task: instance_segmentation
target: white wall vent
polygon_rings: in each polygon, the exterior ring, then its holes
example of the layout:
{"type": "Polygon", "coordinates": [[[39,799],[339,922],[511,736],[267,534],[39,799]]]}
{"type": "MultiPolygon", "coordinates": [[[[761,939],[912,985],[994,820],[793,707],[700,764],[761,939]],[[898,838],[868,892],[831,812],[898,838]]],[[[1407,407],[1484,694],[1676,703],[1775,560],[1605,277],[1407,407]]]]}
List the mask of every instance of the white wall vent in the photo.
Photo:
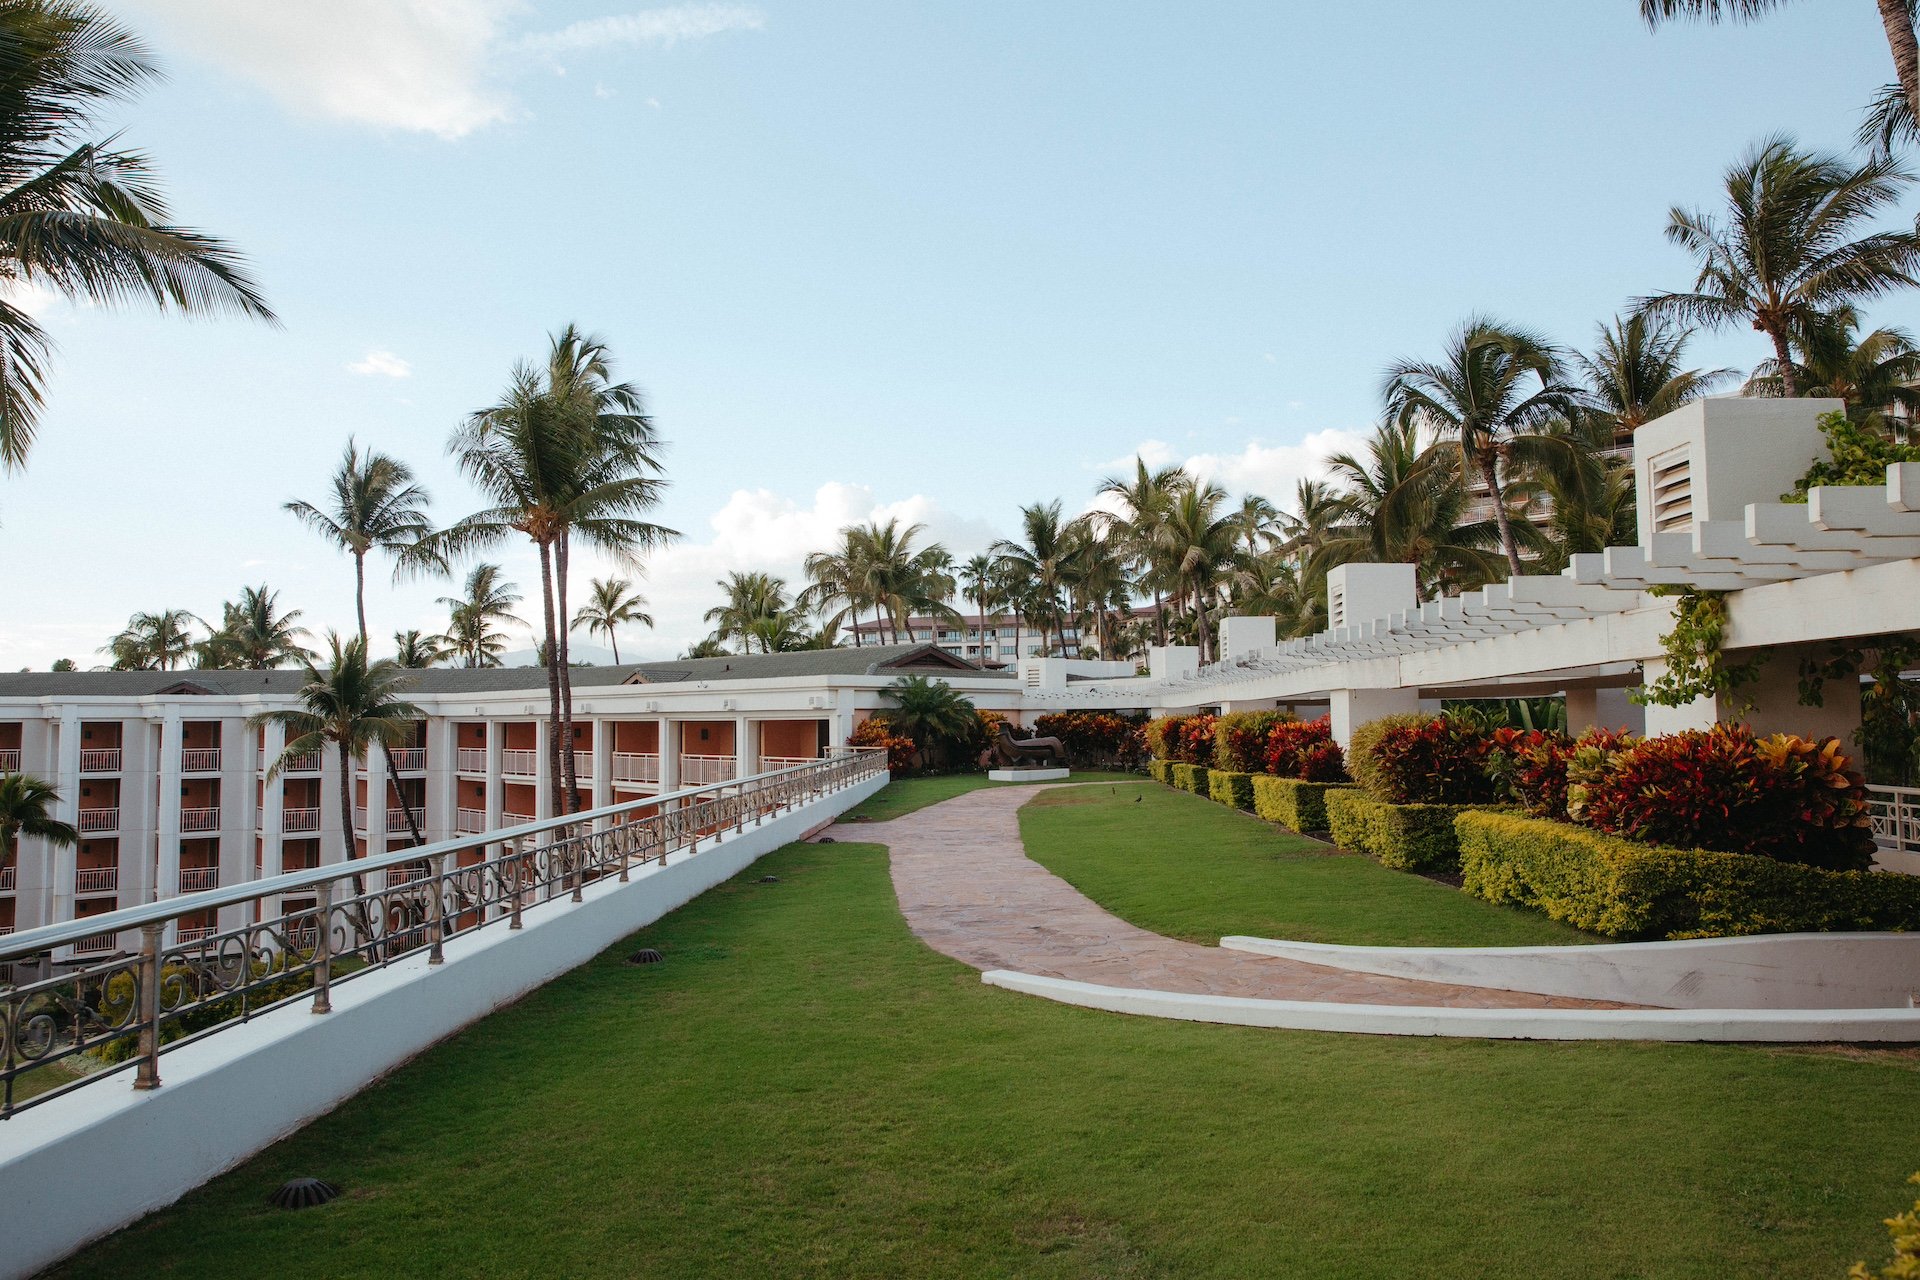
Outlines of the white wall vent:
{"type": "Polygon", "coordinates": [[[1346,625],[1346,603],[1344,585],[1330,584],[1329,588],[1328,607],[1329,629],[1335,629],[1346,625]]]}
{"type": "Polygon", "coordinates": [[[1669,451],[1652,459],[1649,464],[1650,505],[1654,532],[1684,531],[1694,524],[1693,480],[1690,450],[1683,448],[1669,451]]]}

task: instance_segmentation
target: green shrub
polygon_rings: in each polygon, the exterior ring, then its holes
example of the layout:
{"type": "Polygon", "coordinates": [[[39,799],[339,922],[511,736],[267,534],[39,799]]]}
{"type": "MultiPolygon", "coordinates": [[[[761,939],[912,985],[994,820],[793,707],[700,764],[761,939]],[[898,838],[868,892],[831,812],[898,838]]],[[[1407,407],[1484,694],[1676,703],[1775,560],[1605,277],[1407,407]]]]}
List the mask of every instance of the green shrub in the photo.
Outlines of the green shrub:
{"type": "Polygon", "coordinates": [[[1208,772],[1208,790],[1212,799],[1233,808],[1250,809],[1254,806],[1253,775],[1246,772],[1218,769],[1208,772]]]}
{"type": "Polygon", "coordinates": [[[1329,829],[1326,797],[1330,790],[1352,790],[1349,784],[1310,782],[1292,778],[1258,775],[1252,779],[1253,807],[1258,816],[1301,833],[1324,832],[1329,829]]]}
{"type": "Polygon", "coordinates": [[[1167,785],[1174,785],[1172,774],[1172,762],[1164,759],[1155,758],[1148,761],[1147,766],[1149,774],[1153,779],[1167,785]]]}
{"type": "Polygon", "coordinates": [[[1206,766],[1183,762],[1174,762],[1172,766],[1173,785],[1197,795],[1209,795],[1209,770],[1206,766]]]}
{"type": "Polygon", "coordinates": [[[1298,720],[1291,713],[1270,710],[1227,713],[1217,718],[1214,725],[1215,742],[1213,764],[1220,769],[1252,774],[1264,770],[1268,736],[1276,726],[1298,720]]]}
{"type": "Polygon", "coordinates": [[[1353,780],[1371,795],[1383,798],[1388,798],[1387,781],[1378,768],[1377,751],[1381,740],[1392,730],[1423,725],[1433,717],[1423,713],[1403,713],[1383,717],[1354,727],[1346,752],[1346,767],[1353,780]]]}
{"type": "Polygon", "coordinates": [[[1527,905],[1586,931],[1622,938],[1678,938],[1803,931],[1920,930],[1920,877],[1869,871],[1828,871],[1754,855],[1653,846],[1552,821],[1479,811],[1463,813],[1455,820],[1464,890],[1491,902],[1527,905]]]}
{"type": "Polygon", "coordinates": [[[1391,804],[1374,801],[1365,812],[1367,850],[1386,868],[1418,872],[1458,870],[1459,846],[1454,820],[1473,806],[1430,804],[1391,804]]]}
{"type": "Polygon", "coordinates": [[[1370,853],[1368,813],[1376,802],[1362,790],[1355,788],[1330,789],[1324,796],[1324,804],[1330,838],[1336,846],[1349,852],[1370,853]]]}

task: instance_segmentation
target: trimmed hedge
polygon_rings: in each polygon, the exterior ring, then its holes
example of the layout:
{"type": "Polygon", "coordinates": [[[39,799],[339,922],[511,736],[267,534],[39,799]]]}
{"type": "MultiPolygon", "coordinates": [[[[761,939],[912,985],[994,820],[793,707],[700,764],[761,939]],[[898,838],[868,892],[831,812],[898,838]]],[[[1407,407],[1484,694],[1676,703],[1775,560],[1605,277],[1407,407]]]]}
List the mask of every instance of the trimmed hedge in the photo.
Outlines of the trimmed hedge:
{"type": "Polygon", "coordinates": [[[1450,872],[1459,869],[1459,847],[1454,820],[1473,806],[1433,804],[1395,804],[1373,801],[1365,812],[1367,850],[1384,866],[1398,870],[1419,872],[1434,871],[1450,872]]]}
{"type": "Polygon", "coordinates": [[[1257,774],[1252,780],[1253,808],[1258,817],[1283,825],[1297,833],[1328,831],[1327,792],[1335,790],[1352,790],[1352,785],[1302,781],[1298,779],[1257,774]]]}
{"type": "Polygon", "coordinates": [[[1208,790],[1212,799],[1230,807],[1240,809],[1251,809],[1254,805],[1254,775],[1244,772],[1216,769],[1208,773],[1208,790]]]}
{"type": "Polygon", "coordinates": [[[1368,812],[1376,802],[1359,788],[1342,788],[1329,791],[1323,798],[1330,838],[1337,847],[1355,853],[1370,853],[1368,812]]]}
{"type": "Polygon", "coordinates": [[[1148,760],[1147,765],[1149,775],[1155,780],[1168,785],[1173,785],[1172,768],[1173,762],[1163,759],[1155,758],[1148,760]]]}
{"type": "Polygon", "coordinates": [[[1566,824],[1508,814],[1468,812],[1455,819],[1465,891],[1488,901],[1531,906],[1583,930],[1621,938],[1682,938],[1807,931],[1920,930],[1920,877],[1885,872],[1827,871],[1750,854],[1674,849],[1644,844],[1566,824]]]}
{"type": "Polygon", "coordinates": [[[1209,775],[1211,771],[1206,766],[1182,762],[1174,762],[1172,766],[1172,784],[1181,789],[1203,796],[1209,794],[1209,775]]]}

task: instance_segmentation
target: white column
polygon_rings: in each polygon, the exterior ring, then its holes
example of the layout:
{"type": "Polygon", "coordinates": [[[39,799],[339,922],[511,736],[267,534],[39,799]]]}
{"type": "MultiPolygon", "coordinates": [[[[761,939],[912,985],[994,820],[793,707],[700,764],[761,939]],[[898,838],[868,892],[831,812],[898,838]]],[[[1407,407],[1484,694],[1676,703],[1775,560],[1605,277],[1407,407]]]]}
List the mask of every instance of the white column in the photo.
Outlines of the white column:
{"type": "MultiPolygon", "coordinates": [[[[76,824],[81,780],[80,768],[81,732],[78,711],[68,711],[63,715],[58,729],[57,756],[57,782],[60,798],[58,808],[61,820],[76,824]]],[[[75,848],[54,849],[49,860],[51,873],[44,898],[46,905],[45,923],[57,923],[73,918],[77,854],[75,848]]]]}
{"type": "Polygon", "coordinates": [[[658,721],[660,792],[664,794],[679,789],[681,745],[679,724],[670,718],[663,718],[658,721]]]}
{"type": "MultiPolygon", "coordinates": [[[[264,878],[279,875],[284,871],[284,777],[276,776],[269,781],[264,781],[260,805],[261,874],[264,878]]],[[[265,725],[261,760],[251,762],[257,771],[254,776],[259,777],[277,761],[285,747],[285,728],[277,722],[265,725]]],[[[280,914],[277,903],[270,906],[272,914],[280,914]]],[[[247,752],[252,753],[252,738],[249,734],[247,752]]]]}
{"type": "Polygon", "coordinates": [[[156,846],[158,746],[159,725],[143,719],[122,722],[122,761],[118,855],[117,902],[123,907],[153,901],[155,888],[156,846]]]}
{"type": "Polygon", "coordinates": [[[425,820],[422,826],[424,836],[429,843],[451,838],[454,834],[457,786],[455,721],[445,716],[432,716],[426,721],[427,767],[425,782],[425,820]]]}
{"type": "MultiPolygon", "coordinates": [[[[352,857],[352,835],[350,831],[343,835],[340,829],[339,797],[342,784],[338,749],[332,744],[325,744],[320,748],[319,817],[319,865],[333,865],[352,857]]],[[[345,785],[351,787],[350,776],[345,785]]]]}
{"type": "Polygon", "coordinates": [[[736,777],[743,778],[759,771],[759,745],[756,739],[757,724],[744,715],[738,715],[734,718],[735,758],[736,777]]]}
{"type": "Polygon", "coordinates": [[[552,744],[547,721],[536,721],[535,818],[551,817],[557,812],[551,783],[550,772],[553,763],[552,744]]]}
{"type": "MultiPolygon", "coordinates": [[[[387,852],[387,830],[386,817],[388,805],[392,802],[392,792],[388,784],[388,760],[384,748],[377,745],[369,748],[361,769],[365,783],[367,822],[367,851],[369,858],[387,852]]],[[[404,821],[400,829],[405,830],[404,821]]]]}
{"type": "Polygon", "coordinates": [[[613,803],[613,748],[614,726],[612,721],[603,719],[590,722],[592,734],[592,808],[605,807],[613,803]]]}
{"type": "MultiPolygon", "coordinates": [[[[50,896],[55,879],[51,853],[41,839],[24,836],[16,857],[16,928],[20,930],[52,922],[50,896]]],[[[63,772],[62,752],[57,747],[54,717],[23,720],[21,771],[50,780],[57,788],[55,814],[63,821],[73,822],[74,775],[63,772]]]]}
{"type": "Polygon", "coordinates": [[[1387,715],[1417,712],[1420,706],[1418,689],[1354,689],[1334,691],[1331,696],[1331,725],[1333,736],[1343,749],[1349,746],[1353,729],[1359,725],[1387,715]]]}
{"type": "Polygon", "coordinates": [[[1597,726],[1599,722],[1598,705],[1599,701],[1598,690],[1594,688],[1570,688],[1565,691],[1566,731],[1569,735],[1577,737],[1584,732],[1597,726]]]}
{"type": "MultiPolygon", "coordinates": [[[[220,788],[220,825],[217,843],[220,885],[225,886],[240,883],[253,877],[254,832],[252,819],[255,803],[253,777],[246,769],[250,763],[244,719],[224,716],[219,722],[221,753],[220,788]]],[[[223,929],[237,927],[251,916],[252,906],[238,903],[218,912],[218,925],[223,929]]]]}
{"type": "Polygon", "coordinates": [[[504,823],[504,784],[502,780],[502,765],[506,726],[499,720],[488,720],[485,724],[486,741],[485,774],[485,825],[489,831],[498,829],[504,823]]]}
{"type": "MultiPolygon", "coordinates": [[[[154,893],[156,901],[179,895],[181,782],[181,760],[183,741],[181,714],[178,707],[168,707],[161,725],[156,843],[157,861],[154,893]]],[[[168,921],[161,941],[168,946],[177,940],[177,921],[168,921]]]]}

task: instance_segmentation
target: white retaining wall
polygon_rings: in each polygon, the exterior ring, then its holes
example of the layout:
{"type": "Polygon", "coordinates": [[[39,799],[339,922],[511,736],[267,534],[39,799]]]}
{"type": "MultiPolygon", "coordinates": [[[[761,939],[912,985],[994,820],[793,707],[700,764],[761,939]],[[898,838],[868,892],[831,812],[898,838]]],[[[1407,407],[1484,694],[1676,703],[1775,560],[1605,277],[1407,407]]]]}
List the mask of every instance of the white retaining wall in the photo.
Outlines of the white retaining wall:
{"type": "Polygon", "coordinates": [[[1920,933],[1801,933],[1659,942],[1504,948],[1427,948],[1345,946],[1243,937],[1223,937],[1221,947],[1358,972],[1557,996],[1684,1009],[1868,1009],[1909,1007],[1920,994],[1920,933]]]}
{"type": "Polygon", "coordinates": [[[561,899],[525,910],[521,931],[495,925],[445,943],[445,964],[428,967],[424,951],[334,987],[332,1013],[316,1016],[304,1000],[161,1056],[161,1088],[136,1093],[131,1070],[0,1122],[0,1276],[28,1277],[90,1241],[167,1204],[309,1122],[438,1041],[592,958],[603,949],[742,871],[766,853],[796,840],[886,785],[885,774],[796,809],[636,872],[629,883],[605,880],[586,885],[581,904],[561,899]]]}

